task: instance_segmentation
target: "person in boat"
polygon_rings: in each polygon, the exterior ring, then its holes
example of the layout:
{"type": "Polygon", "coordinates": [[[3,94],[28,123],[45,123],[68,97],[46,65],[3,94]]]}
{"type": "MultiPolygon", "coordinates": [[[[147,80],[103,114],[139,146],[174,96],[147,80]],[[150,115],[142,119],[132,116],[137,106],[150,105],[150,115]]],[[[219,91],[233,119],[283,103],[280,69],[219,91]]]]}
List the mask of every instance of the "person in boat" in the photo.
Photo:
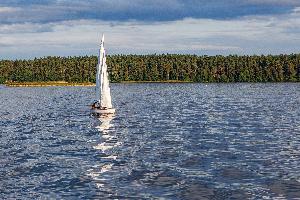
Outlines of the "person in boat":
{"type": "Polygon", "coordinates": [[[92,104],[92,109],[99,108],[100,108],[99,102],[97,101],[92,104]]]}
{"type": "Polygon", "coordinates": [[[98,101],[94,102],[92,105],[92,109],[96,109],[97,108],[98,109],[105,110],[109,109],[106,107],[102,107],[100,106],[98,101]]]}

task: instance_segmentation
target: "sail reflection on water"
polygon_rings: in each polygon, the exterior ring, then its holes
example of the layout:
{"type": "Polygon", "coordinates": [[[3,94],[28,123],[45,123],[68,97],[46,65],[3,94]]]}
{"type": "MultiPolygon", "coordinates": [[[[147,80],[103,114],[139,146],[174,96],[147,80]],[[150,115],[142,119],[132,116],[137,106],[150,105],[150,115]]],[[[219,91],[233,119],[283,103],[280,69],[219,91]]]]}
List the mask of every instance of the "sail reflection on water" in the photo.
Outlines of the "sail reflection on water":
{"type": "Polygon", "coordinates": [[[95,126],[99,131],[101,135],[101,143],[98,144],[93,147],[94,149],[99,150],[99,152],[101,156],[101,161],[91,169],[88,172],[88,176],[89,176],[96,182],[96,186],[99,188],[103,188],[107,179],[109,179],[109,175],[105,173],[109,173],[112,169],[114,164],[114,160],[115,162],[118,156],[114,154],[114,148],[120,145],[122,145],[121,144],[113,134],[112,130],[113,126],[114,125],[110,122],[114,119],[114,117],[113,113],[109,115],[103,115],[98,118],[100,122],[99,126],[95,126]]]}

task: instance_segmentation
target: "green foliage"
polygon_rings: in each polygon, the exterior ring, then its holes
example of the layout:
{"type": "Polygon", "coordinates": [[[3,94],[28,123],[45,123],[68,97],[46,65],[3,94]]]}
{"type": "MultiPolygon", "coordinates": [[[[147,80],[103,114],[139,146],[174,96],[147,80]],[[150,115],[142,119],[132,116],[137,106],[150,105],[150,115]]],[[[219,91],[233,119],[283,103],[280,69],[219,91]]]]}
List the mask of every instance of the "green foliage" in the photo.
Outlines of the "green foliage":
{"type": "MultiPolygon", "coordinates": [[[[109,68],[110,78],[112,82],[131,81],[181,81],[204,82],[276,82],[291,81],[295,82],[300,81],[300,54],[283,55],[271,56],[273,55],[263,56],[239,56],[235,55],[223,56],[219,55],[215,56],[177,55],[173,54],[164,54],[160,55],[118,55],[108,56],[107,60],[109,68]]],[[[54,81],[62,81],[82,83],[83,82],[95,82],[95,77],[97,61],[97,57],[93,56],[83,56],[79,57],[52,57],[36,58],[32,60],[0,60],[0,84],[6,81],[29,82],[54,81]]]]}

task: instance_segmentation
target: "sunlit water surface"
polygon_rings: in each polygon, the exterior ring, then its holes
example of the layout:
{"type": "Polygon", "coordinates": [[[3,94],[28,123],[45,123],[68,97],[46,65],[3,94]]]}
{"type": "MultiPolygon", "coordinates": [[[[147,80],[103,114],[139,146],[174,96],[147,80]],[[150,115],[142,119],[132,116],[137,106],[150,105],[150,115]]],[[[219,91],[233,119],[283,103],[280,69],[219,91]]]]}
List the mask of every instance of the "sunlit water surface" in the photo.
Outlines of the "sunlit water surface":
{"type": "Polygon", "coordinates": [[[155,199],[160,197],[167,199],[237,199],[300,198],[300,84],[285,84],[112,84],[113,103],[117,110],[116,115],[98,119],[90,115],[89,105],[94,99],[94,87],[8,88],[0,85],[0,199],[131,199],[155,199]]]}

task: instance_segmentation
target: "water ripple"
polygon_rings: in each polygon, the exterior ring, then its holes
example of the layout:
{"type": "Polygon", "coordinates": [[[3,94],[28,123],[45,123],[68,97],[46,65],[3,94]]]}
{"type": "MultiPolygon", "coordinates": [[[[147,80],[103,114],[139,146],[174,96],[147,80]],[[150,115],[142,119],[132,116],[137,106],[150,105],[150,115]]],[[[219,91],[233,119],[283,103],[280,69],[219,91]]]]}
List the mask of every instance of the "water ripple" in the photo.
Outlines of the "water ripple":
{"type": "Polygon", "coordinates": [[[265,199],[278,198],[287,199],[300,198],[300,106],[300,95],[299,84],[288,83],[286,84],[117,84],[112,84],[113,102],[117,109],[116,115],[99,118],[90,115],[89,106],[94,96],[94,88],[86,87],[9,88],[1,86],[0,91],[0,139],[0,199],[158,199],[265,199]]]}

